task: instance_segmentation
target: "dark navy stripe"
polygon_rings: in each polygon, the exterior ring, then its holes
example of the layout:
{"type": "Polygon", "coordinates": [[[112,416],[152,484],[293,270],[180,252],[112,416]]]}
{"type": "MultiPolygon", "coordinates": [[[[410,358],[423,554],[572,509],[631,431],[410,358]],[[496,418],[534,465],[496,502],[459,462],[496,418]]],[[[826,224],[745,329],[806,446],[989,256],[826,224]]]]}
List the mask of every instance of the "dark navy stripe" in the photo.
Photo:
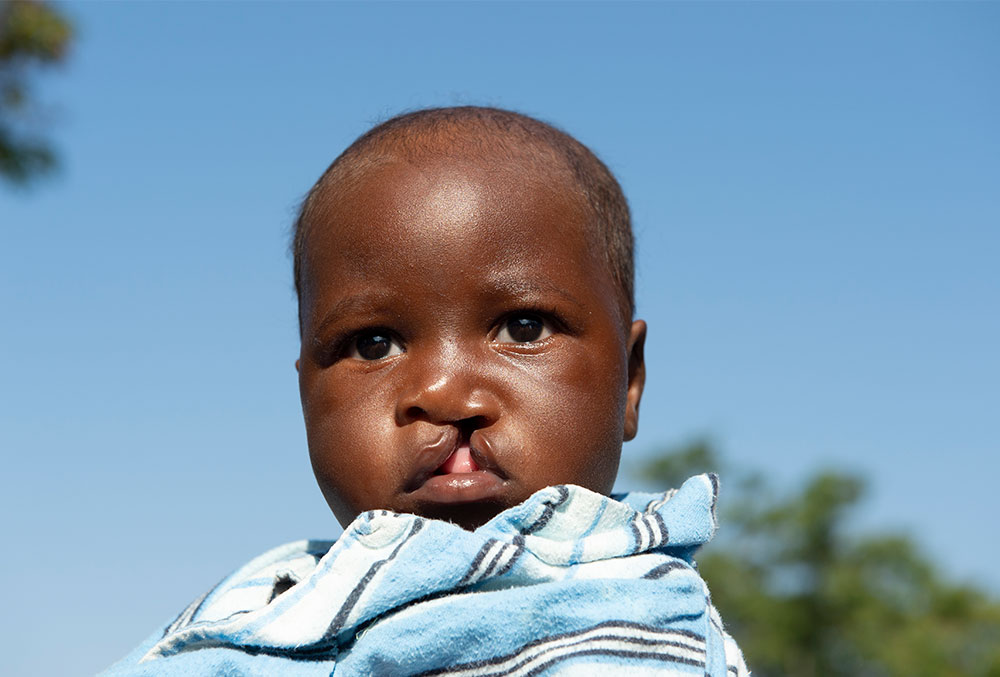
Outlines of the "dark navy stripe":
{"type": "Polygon", "coordinates": [[[658,547],[662,541],[662,533],[659,528],[659,525],[656,524],[651,515],[644,515],[642,519],[643,522],[649,531],[650,535],[650,543],[649,548],[652,549],[658,547]]]}
{"type": "Polygon", "coordinates": [[[635,516],[635,524],[640,534],[640,544],[641,544],[645,541],[645,545],[640,545],[640,549],[644,551],[648,549],[652,542],[652,534],[648,524],[646,524],[641,513],[635,516]]]}
{"type": "Polygon", "coordinates": [[[643,579],[656,579],[661,578],[670,572],[679,569],[689,569],[688,565],[676,560],[672,560],[655,567],[642,576],[643,579]]]}
{"type": "MultiPolygon", "coordinates": [[[[466,663],[457,666],[436,669],[418,674],[421,677],[429,677],[478,668],[487,668],[510,660],[533,649],[545,649],[541,645],[553,643],[558,640],[576,637],[601,629],[639,630],[661,635],[687,637],[705,645],[705,637],[694,632],[682,629],[665,629],[649,625],[626,621],[607,621],[602,623],[582,629],[563,633],[559,633],[533,640],[516,651],[503,656],[466,663]]],[[[613,639],[638,643],[661,644],[684,647],[692,651],[704,653],[706,649],[693,647],[665,639],[660,640],[625,636],[608,633],[591,638],[581,640],[581,644],[595,639],[613,639]]],[[[522,661],[514,669],[528,661],[522,661]]],[[[691,664],[704,665],[704,662],[691,664]]]]}
{"type": "Polygon", "coordinates": [[[655,660],[668,663],[682,664],[697,667],[704,667],[706,662],[693,660],[686,657],[650,652],[598,649],[584,649],[565,655],[553,658],[527,673],[525,673],[525,677],[532,677],[547,669],[557,662],[589,655],[599,655],[638,660],[655,660]]]}
{"type": "Polygon", "coordinates": [[[513,554],[509,560],[495,573],[495,577],[499,577],[507,573],[513,566],[523,553],[525,551],[523,535],[516,535],[513,540],[513,546],[515,550],[513,554]]]}
{"type": "Polygon", "coordinates": [[[551,518],[554,513],[556,508],[564,503],[569,498],[569,492],[566,486],[560,485],[554,488],[559,492],[559,497],[554,501],[545,501],[545,508],[542,514],[536,522],[530,526],[520,531],[524,535],[528,535],[537,532],[545,526],[551,518]]]}
{"type": "Polygon", "coordinates": [[[669,652],[668,648],[677,648],[704,654],[705,650],[677,642],[613,635],[600,635],[560,646],[544,647],[532,655],[525,655],[514,665],[508,668],[500,668],[499,664],[514,659],[526,651],[517,652],[500,658],[487,661],[480,661],[418,674],[418,677],[434,677],[474,670],[481,670],[476,677],[489,677],[513,674],[532,662],[544,657],[547,651],[570,651],[544,660],[524,675],[535,675],[559,661],[570,660],[576,657],[588,655],[604,655],[636,659],[654,659],[699,667],[706,666],[705,660],[695,659],[669,652]],[[592,642],[609,640],[649,647],[662,647],[664,651],[650,651],[604,648],[590,646],[592,642]],[[490,671],[491,665],[497,666],[495,670],[490,671]]]}
{"type": "Polygon", "coordinates": [[[489,576],[500,560],[508,551],[508,548],[513,546],[503,545],[493,557],[480,578],[480,580],[484,579],[489,576]]]}
{"type": "Polygon", "coordinates": [[[718,475],[715,473],[709,473],[709,478],[711,482],[713,493],[711,505],[711,513],[714,521],[716,519],[716,508],[719,491],[719,484],[718,475]]]}
{"type": "Polygon", "coordinates": [[[636,524],[637,517],[630,520],[630,525],[634,540],[634,546],[632,550],[634,554],[635,553],[639,552],[641,545],[641,535],[638,528],[636,524]]]}
{"type": "Polygon", "coordinates": [[[661,533],[661,539],[658,545],[666,545],[669,541],[669,531],[662,516],[658,511],[653,514],[661,533]]]}
{"type": "Polygon", "coordinates": [[[263,655],[272,656],[303,663],[329,661],[337,658],[338,652],[335,647],[325,646],[317,650],[308,650],[290,649],[282,647],[260,646],[243,645],[236,647],[240,651],[252,655],[263,655]]]}
{"type": "Polygon", "coordinates": [[[473,560],[467,572],[459,582],[458,585],[464,585],[471,580],[485,557],[486,554],[493,546],[499,542],[495,539],[489,539],[480,549],[473,560]]]}

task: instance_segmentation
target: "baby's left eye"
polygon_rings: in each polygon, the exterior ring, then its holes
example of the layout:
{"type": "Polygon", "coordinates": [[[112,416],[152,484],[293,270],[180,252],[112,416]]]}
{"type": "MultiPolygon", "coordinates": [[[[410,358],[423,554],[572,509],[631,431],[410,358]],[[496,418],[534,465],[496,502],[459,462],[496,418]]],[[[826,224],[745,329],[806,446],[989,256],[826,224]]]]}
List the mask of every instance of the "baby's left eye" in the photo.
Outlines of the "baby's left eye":
{"type": "Polygon", "coordinates": [[[548,324],[538,316],[530,314],[511,316],[504,322],[499,331],[496,340],[505,343],[529,343],[541,340],[552,335],[552,331],[548,324]]]}

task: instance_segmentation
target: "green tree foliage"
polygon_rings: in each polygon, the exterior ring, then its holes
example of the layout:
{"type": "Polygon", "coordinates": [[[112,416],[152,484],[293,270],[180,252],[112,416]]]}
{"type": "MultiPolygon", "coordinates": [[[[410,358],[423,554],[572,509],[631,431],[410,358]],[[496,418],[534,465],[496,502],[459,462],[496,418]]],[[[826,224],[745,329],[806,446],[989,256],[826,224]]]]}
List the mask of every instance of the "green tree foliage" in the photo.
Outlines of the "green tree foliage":
{"type": "MultiPolygon", "coordinates": [[[[1000,602],[983,590],[950,581],[903,535],[858,535],[849,528],[848,518],[865,494],[865,483],[857,476],[836,472],[819,473],[809,479],[799,491],[779,496],[759,477],[725,469],[726,490],[720,499],[722,528],[718,539],[703,550],[698,563],[728,628],[740,644],[756,677],[1000,677],[1000,602]]],[[[662,455],[643,468],[644,477],[671,487],[690,474],[720,469],[720,462],[708,443],[700,441],[662,455]]]]}
{"type": "Polygon", "coordinates": [[[36,132],[40,116],[37,103],[33,97],[29,82],[38,67],[58,63],[64,58],[73,32],[68,21],[47,3],[28,0],[0,0],[0,179],[23,184],[52,168],[55,158],[49,143],[36,132]]]}

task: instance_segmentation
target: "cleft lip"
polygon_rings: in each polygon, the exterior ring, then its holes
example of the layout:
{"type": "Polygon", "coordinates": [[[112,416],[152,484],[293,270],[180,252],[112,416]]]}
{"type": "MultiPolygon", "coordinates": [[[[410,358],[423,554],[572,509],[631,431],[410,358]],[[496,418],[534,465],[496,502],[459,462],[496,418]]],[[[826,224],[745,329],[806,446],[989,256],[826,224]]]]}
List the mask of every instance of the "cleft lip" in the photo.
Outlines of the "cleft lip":
{"type": "Polygon", "coordinates": [[[416,457],[416,469],[404,490],[410,494],[423,490],[431,478],[440,478],[431,483],[435,485],[447,481],[451,484],[455,484],[462,480],[471,480],[480,484],[485,477],[492,477],[491,483],[503,484],[508,478],[495,462],[494,448],[488,437],[478,428],[470,430],[456,425],[447,425],[442,427],[438,438],[418,450],[416,457]],[[446,473],[442,468],[453,454],[463,446],[467,446],[471,457],[478,469],[469,473],[446,473]]]}

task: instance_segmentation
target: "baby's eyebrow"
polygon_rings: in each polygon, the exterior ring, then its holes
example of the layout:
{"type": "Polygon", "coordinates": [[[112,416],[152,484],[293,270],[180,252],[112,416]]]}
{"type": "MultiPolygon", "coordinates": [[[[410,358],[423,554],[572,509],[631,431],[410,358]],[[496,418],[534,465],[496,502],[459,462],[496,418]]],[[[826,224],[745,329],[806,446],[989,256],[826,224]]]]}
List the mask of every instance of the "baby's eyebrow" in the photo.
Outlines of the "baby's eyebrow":
{"type": "Polygon", "coordinates": [[[540,296],[550,294],[555,294],[576,305],[584,305],[581,301],[568,290],[557,284],[548,280],[533,278],[529,279],[518,275],[500,274],[489,276],[489,286],[486,292],[511,297],[540,296]]]}
{"type": "Polygon", "coordinates": [[[396,295],[369,290],[338,299],[330,309],[324,314],[317,327],[315,334],[320,334],[339,319],[344,316],[359,313],[367,313],[390,312],[395,316],[399,312],[391,310],[391,301],[399,299],[396,295]]]}
{"type": "MultiPolygon", "coordinates": [[[[576,306],[584,306],[583,302],[562,286],[545,279],[530,278],[514,273],[499,271],[488,276],[480,291],[483,297],[498,299],[526,299],[530,302],[536,300],[540,301],[548,296],[555,295],[576,306]]],[[[391,292],[370,289],[338,299],[330,309],[325,312],[312,334],[319,337],[342,317],[358,314],[384,314],[399,317],[399,295],[391,292]]]]}

